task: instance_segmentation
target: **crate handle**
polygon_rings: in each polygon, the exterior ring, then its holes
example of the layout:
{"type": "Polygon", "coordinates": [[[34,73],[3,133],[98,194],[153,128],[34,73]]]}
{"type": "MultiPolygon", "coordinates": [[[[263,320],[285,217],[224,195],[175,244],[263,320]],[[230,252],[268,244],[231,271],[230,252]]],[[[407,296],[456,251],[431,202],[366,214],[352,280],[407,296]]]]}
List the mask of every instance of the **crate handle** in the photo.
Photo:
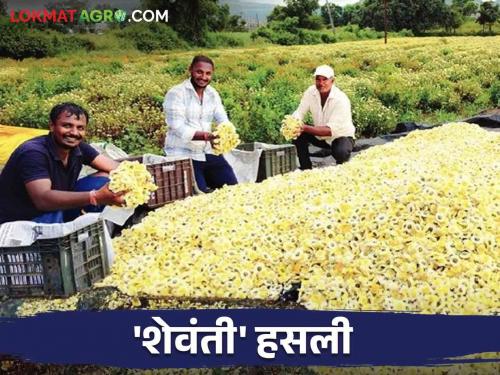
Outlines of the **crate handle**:
{"type": "Polygon", "coordinates": [[[285,155],[285,151],[284,150],[282,151],[277,151],[276,154],[277,157],[283,157],[285,155]]]}
{"type": "Polygon", "coordinates": [[[173,171],[177,168],[176,167],[173,163],[172,165],[168,165],[162,166],[162,171],[165,172],[173,171]]]}
{"type": "Polygon", "coordinates": [[[184,187],[184,191],[186,196],[188,196],[189,192],[188,174],[188,171],[186,170],[183,171],[184,187]]]}
{"type": "Polygon", "coordinates": [[[88,239],[86,238],[89,238],[89,233],[87,232],[82,233],[78,234],[77,242],[80,243],[88,239]]]}

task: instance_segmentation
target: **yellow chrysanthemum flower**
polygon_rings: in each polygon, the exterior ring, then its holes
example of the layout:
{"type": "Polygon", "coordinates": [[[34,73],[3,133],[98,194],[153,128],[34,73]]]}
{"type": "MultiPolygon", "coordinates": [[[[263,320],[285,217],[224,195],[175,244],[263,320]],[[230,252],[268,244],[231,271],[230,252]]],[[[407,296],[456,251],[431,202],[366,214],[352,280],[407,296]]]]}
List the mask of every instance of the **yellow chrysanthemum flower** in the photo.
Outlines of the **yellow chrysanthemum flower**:
{"type": "Polygon", "coordinates": [[[282,135],[287,141],[292,140],[297,138],[299,132],[302,125],[302,122],[299,120],[290,115],[286,115],[282,121],[280,130],[282,135]]]}
{"type": "Polygon", "coordinates": [[[153,178],[146,168],[146,166],[136,161],[122,161],[116,170],[111,171],[110,178],[109,189],[115,193],[123,191],[126,191],[125,198],[125,205],[129,208],[134,208],[149,201],[151,192],[157,191],[157,186],[153,183],[153,178]]]}
{"type": "Polygon", "coordinates": [[[221,123],[217,125],[216,129],[213,134],[217,137],[213,142],[214,144],[214,155],[220,155],[226,153],[234,149],[240,143],[240,139],[233,124],[228,121],[221,123]]]}

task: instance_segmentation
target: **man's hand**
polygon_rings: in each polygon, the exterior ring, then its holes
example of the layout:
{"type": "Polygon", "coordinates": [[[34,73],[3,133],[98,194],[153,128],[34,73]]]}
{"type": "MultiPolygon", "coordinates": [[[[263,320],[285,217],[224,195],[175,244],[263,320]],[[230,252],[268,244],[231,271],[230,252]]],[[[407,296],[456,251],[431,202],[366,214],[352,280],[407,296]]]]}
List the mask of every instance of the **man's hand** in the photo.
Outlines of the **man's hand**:
{"type": "Polygon", "coordinates": [[[214,145],[213,141],[218,138],[217,136],[210,132],[197,131],[194,136],[193,140],[201,140],[206,142],[210,142],[211,146],[214,147],[214,145]]]}
{"type": "Polygon", "coordinates": [[[315,136],[324,137],[330,137],[332,136],[332,132],[330,127],[326,126],[312,126],[305,124],[302,127],[302,132],[304,132],[315,136]]]}
{"type": "Polygon", "coordinates": [[[214,140],[218,139],[220,137],[213,135],[215,134],[209,133],[208,137],[207,137],[209,142],[210,142],[212,148],[214,148],[214,140]]]}
{"type": "Polygon", "coordinates": [[[307,124],[302,123],[300,127],[297,130],[296,134],[296,138],[297,138],[304,132],[305,128],[305,125],[307,124]]]}
{"type": "Polygon", "coordinates": [[[109,183],[108,183],[95,192],[96,201],[100,205],[109,205],[122,206],[125,202],[124,196],[127,191],[124,191],[117,193],[112,192],[109,188],[109,183]]]}
{"type": "Polygon", "coordinates": [[[216,138],[212,133],[208,132],[200,131],[196,131],[193,137],[193,140],[210,141],[210,142],[214,139],[216,138]]]}
{"type": "Polygon", "coordinates": [[[212,141],[213,139],[218,138],[212,133],[208,132],[204,132],[204,140],[207,141],[212,141]]]}

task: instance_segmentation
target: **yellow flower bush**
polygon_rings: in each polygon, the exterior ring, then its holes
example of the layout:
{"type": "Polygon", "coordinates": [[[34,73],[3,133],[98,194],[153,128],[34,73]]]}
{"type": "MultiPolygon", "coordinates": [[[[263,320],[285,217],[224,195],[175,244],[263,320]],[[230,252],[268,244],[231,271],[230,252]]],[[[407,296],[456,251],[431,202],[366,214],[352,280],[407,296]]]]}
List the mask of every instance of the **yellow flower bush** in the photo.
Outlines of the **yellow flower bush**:
{"type": "Polygon", "coordinates": [[[228,121],[221,123],[217,125],[216,129],[213,133],[217,138],[213,140],[214,148],[214,155],[220,155],[226,153],[234,149],[240,143],[240,139],[233,124],[228,121]]]}
{"type": "Polygon", "coordinates": [[[500,190],[498,185],[500,145],[499,134],[485,131],[475,125],[456,123],[425,131],[417,131],[390,144],[369,149],[344,165],[277,176],[258,184],[242,184],[224,188],[213,193],[189,198],[154,211],[140,223],[113,240],[117,257],[110,274],[102,284],[116,286],[129,295],[250,298],[275,299],[293,283],[301,282],[299,301],[310,309],[394,310],[454,314],[490,314],[499,312],[500,256],[498,252],[500,209],[500,190]]]}
{"type": "Polygon", "coordinates": [[[290,115],[286,115],[282,121],[280,130],[282,135],[287,141],[295,139],[298,137],[298,134],[303,123],[299,120],[290,115]]]}
{"type": "Polygon", "coordinates": [[[123,191],[126,191],[125,197],[125,206],[128,208],[134,208],[149,201],[150,195],[153,192],[157,190],[157,186],[153,183],[153,178],[146,168],[146,166],[136,161],[122,161],[116,170],[111,171],[110,178],[109,189],[116,193],[123,191]]]}

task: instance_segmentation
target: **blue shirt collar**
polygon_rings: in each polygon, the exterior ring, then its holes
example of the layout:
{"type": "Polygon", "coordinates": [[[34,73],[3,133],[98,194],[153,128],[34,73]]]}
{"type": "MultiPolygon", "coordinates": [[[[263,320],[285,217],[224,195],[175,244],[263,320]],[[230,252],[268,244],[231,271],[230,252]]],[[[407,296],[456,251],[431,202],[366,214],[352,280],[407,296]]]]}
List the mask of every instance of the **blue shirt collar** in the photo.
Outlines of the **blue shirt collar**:
{"type": "MultiPolygon", "coordinates": [[[[47,140],[48,150],[54,160],[61,160],[59,155],[57,151],[57,146],[54,139],[52,132],[48,132],[50,133],[47,136],[47,140]]],[[[79,147],[79,145],[71,150],[69,156],[70,158],[75,157],[81,157],[82,153],[79,147]]]]}

